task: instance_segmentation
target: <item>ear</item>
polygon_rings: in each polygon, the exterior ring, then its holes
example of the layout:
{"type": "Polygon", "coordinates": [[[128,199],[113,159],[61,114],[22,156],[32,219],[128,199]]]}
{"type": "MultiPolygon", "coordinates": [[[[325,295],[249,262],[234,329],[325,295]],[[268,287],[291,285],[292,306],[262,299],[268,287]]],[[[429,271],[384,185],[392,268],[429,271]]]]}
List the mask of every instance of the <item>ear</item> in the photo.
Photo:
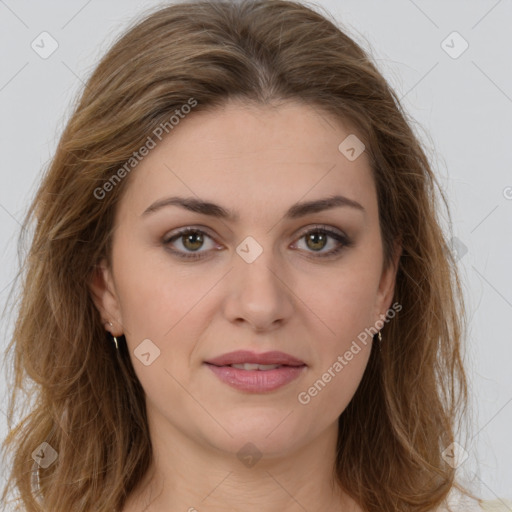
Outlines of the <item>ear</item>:
{"type": "Polygon", "coordinates": [[[394,292],[399,261],[402,253],[402,247],[398,238],[394,243],[393,248],[393,252],[391,261],[387,268],[384,268],[381,275],[375,307],[375,321],[379,320],[381,316],[386,314],[390,307],[394,292]]]}
{"type": "Polygon", "coordinates": [[[116,294],[112,272],[107,262],[104,258],[94,268],[89,285],[93,301],[101,316],[102,322],[107,330],[114,336],[120,336],[123,334],[122,319],[118,298],[116,294]]]}

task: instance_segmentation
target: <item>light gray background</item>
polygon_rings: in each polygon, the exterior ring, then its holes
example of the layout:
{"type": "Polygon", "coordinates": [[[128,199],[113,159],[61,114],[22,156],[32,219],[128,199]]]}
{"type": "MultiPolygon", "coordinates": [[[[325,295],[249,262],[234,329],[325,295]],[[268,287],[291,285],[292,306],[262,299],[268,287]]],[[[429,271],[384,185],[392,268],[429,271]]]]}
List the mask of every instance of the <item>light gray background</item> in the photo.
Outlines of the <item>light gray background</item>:
{"type": "MultiPolygon", "coordinates": [[[[424,142],[434,167],[449,198],[458,255],[468,303],[469,335],[467,342],[468,367],[475,412],[472,442],[467,447],[469,458],[461,468],[473,482],[473,489],[485,498],[512,497],[512,372],[512,339],[509,321],[512,315],[512,178],[510,148],[512,144],[512,0],[490,1],[445,1],[395,0],[391,1],[321,0],[316,3],[331,12],[358,42],[371,51],[381,71],[398,93],[404,106],[416,122],[415,129],[424,142]],[[440,44],[455,30],[469,43],[468,49],[457,58],[450,57],[440,44]]],[[[4,305],[16,268],[16,238],[24,212],[40,178],[42,169],[51,157],[70,112],[71,102],[110,43],[132,18],[158,2],[134,0],[58,0],[48,1],[0,0],[0,151],[1,157],[0,170],[0,307],[4,305]],[[58,42],[58,48],[48,59],[42,59],[30,45],[44,30],[58,42]]],[[[0,348],[5,348],[13,322],[3,319],[0,348]]],[[[2,370],[0,380],[0,410],[6,408],[6,386],[2,370]]],[[[7,429],[3,410],[0,414],[0,438],[4,438],[7,429]]],[[[461,42],[452,38],[447,41],[454,52],[461,48],[461,42]]]]}

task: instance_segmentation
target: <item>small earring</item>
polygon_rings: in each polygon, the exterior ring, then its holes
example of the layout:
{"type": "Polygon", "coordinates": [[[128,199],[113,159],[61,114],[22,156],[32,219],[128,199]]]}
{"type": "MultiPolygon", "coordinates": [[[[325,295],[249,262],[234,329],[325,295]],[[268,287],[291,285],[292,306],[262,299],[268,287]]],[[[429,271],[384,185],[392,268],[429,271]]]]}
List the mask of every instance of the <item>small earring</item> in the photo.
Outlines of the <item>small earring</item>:
{"type": "MultiPolygon", "coordinates": [[[[113,339],[116,349],[117,350],[119,350],[119,347],[117,338],[111,333],[111,335],[113,339]]],[[[108,323],[112,328],[113,326],[112,322],[108,322],[108,323]]]]}
{"type": "Polygon", "coordinates": [[[379,343],[382,342],[382,336],[381,331],[378,331],[378,337],[379,343]]]}

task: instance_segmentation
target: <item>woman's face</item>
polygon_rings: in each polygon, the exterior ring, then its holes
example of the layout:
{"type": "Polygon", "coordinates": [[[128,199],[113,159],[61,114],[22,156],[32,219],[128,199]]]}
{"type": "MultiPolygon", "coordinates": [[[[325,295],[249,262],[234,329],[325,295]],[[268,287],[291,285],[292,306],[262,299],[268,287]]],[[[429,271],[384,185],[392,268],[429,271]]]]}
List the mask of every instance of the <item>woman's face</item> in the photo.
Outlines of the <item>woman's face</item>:
{"type": "Polygon", "coordinates": [[[375,187],[366,155],[352,137],[339,147],[352,132],[349,128],[303,104],[289,103],[276,108],[251,106],[230,102],[220,110],[191,113],[131,171],[130,181],[116,212],[111,268],[104,266],[93,281],[96,303],[105,322],[113,322],[112,334],[125,334],[133,365],[146,394],[149,420],[161,436],[180,436],[203,446],[235,454],[248,443],[269,457],[287,454],[336,429],[338,418],[354,395],[365,369],[371,349],[371,336],[363,335],[391,306],[395,275],[395,268],[383,269],[383,255],[375,187]],[[257,362],[280,367],[234,367],[230,365],[257,362]]]}

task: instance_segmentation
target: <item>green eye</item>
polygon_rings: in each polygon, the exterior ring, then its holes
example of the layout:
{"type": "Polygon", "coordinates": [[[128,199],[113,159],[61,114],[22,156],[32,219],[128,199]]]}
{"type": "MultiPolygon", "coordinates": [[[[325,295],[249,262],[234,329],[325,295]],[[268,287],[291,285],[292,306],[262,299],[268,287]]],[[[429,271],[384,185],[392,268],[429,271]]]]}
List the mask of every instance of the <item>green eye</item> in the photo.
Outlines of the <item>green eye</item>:
{"type": "Polygon", "coordinates": [[[305,239],[306,247],[310,249],[315,253],[319,253],[317,257],[330,257],[336,255],[346,247],[352,246],[351,240],[346,236],[338,232],[334,231],[322,226],[320,226],[308,231],[301,236],[299,240],[305,239]],[[337,246],[330,250],[321,252],[329,244],[329,239],[333,239],[337,242],[337,246]]]}

